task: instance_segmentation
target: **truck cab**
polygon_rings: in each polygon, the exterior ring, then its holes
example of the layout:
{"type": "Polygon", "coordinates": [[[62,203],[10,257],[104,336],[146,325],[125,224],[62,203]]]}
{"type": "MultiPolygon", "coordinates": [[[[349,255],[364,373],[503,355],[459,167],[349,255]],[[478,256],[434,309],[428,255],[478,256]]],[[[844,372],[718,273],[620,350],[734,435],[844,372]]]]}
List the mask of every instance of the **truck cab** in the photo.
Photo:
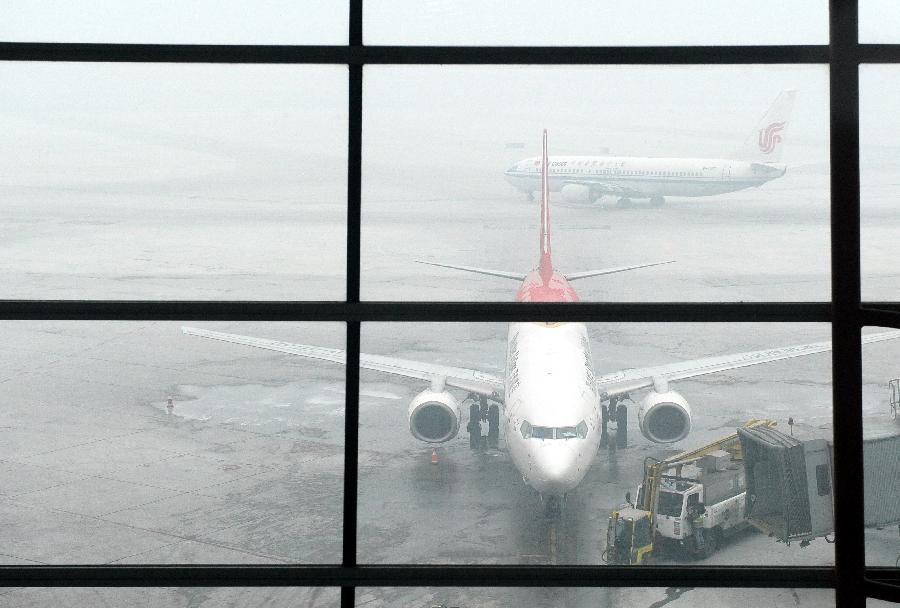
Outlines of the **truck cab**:
{"type": "Polygon", "coordinates": [[[678,541],[682,541],[692,533],[692,520],[701,513],[702,497],[702,486],[696,482],[671,480],[664,478],[661,482],[658,498],[657,515],[657,530],[662,537],[678,541]]]}
{"type": "MultiPolygon", "coordinates": [[[[746,478],[743,468],[728,460],[722,454],[715,453],[706,456],[698,462],[690,476],[672,475],[660,475],[655,507],[657,542],[676,544],[687,549],[697,557],[706,557],[713,553],[726,531],[746,523],[746,478]]],[[[638,504],[645,504],[642,484],[638,488],[638,504]]]]}

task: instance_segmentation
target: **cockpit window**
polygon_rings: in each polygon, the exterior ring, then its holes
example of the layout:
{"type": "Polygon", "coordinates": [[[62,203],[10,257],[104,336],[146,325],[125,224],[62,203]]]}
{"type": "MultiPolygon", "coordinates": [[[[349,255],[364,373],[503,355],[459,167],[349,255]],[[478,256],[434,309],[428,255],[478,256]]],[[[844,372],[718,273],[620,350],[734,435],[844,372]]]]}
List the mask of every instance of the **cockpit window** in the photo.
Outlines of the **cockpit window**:
{"type": "Polygon", "coordinates": [[[588,429],[585,421],[581,421],[576,427],[576,433],[578,437],[583,439],[586,438],[588,429]]]}
{"type": "Polygon", "coordinates": [[[532,427],[532,437],[540,439],[554,439],[554,428],[550,427],[532,427]]]}
{"type": "Polygon", "coordinates": [[[555,427],[545,427],[533,426],[528,421],[523,421],[520,427],[520,431],[525,439],[533,438],[540,439],[564,439],[585,438],[587,434],[587,426],[585,421],[580,422],[577,426],[555,427]]]}

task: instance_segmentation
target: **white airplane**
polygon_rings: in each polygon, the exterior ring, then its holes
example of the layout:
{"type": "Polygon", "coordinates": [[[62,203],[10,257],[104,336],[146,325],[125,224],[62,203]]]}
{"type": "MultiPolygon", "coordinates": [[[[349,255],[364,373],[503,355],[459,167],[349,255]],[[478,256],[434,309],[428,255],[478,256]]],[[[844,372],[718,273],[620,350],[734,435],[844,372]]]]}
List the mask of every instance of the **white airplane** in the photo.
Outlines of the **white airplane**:
{"type": "MultiPolygon", "coordinates": [[[[782,91],[733,159],[709,158],[673,158],[594,156],[567,156],[550,158],[550,191],[560,191],[567,200],[574,202],[594,202],[604,195],[617,196],[619,206],[629,207],[632,199],[648,199],[653,206],[663,206],[666,196],[698,197],[721,194],[759,186],[786,173],[786,165],[779,164],[784,146],[784,139],[796,91],[782,91]]],[[[506,180],[530,196],[541,187],[540,157],[534,157],[520,161],[505,172],[506,180]]]]}
{"type": "MultiPolygon", "coordinates": [[[[473,398],[469,410],[470,446],[482,444],[481,421],[488,422],[488,447],[496,447],[502,420],[507,449],[523,480],[547,498],[548,512],[558,512],[559,499],[579,485],[590,467],[600,446],[607,417],[628,412],[622,401],[637,391],[647,391],[638,410],[639,428],[648,440],[659,443],[674,443],[688,436],[691,426],[691,409],[685,398],[668,386],[674,381],[732,369],[829,351],[830,341],[685,361],[661,366],[623,370],[596,377],[588,333],[583,322],[518,322],[509,324],[505,378],[485,372],[373,354],[360,354],[360,368],[411,378],[429,385],[410,402],[407,416],[412,436],[431,445],[455,439],[461,426],[461,404],[451,389],[463,391],[473,398]]],[[[520,281],[516,302],[578,302],[570,281],[668,263],[661,262],[564,274],[554,268],[551,258],[547,140],[544,130],[540,241],[539,266],[527,274],[455,265],[423,262],[429,264],[520,281]]],[[[184,333],[303,357],[346,364],[344,350],[182,327],[184,333]]],[[[864,336],[863,343],[900,338],[900,330],[864,336]]]]}

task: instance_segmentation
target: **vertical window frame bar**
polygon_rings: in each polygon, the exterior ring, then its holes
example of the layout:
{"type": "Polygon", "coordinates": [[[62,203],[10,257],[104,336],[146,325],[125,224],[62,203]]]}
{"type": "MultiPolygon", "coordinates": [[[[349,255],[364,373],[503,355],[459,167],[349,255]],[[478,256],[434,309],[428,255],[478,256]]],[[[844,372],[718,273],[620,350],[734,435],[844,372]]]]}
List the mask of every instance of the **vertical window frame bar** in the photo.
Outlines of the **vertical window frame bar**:
{"type": "Polygon", "coordinates": [[[831,227],[832,339],[833,428],[841,430],[833,434],[834,453],[835,561],[836,578],[835,601],[839,608],[864,608],[867,596],[862,592],[865,581],[865,546],[862,516],[864,504],[863,463],[862,395],[860,218],[858,5],[856,0],[829,0],[829,16],[831,57],[829,62],[830,104],[829,110],[830,130],[831,227]]]}
{"type": "MultiPolygon", "coordinates": [[[[344,471],[342,528],[342,567],[355,569],[357,565],[358,493],[358,467],[359,391],[359,371],[361,323],[357,319],[346,323],[344,471]]],[[[346,302],[360,303],[361,232],[361,189],[363,64],[348,63],[347,201],[346,302]]],[[[363,10],[362,0],[349,0],[348,45],[351,49],[362,47],[363,10]]],[[[341,608],[355,608],[356,586],[341,586],[340,598],[341,608]]]]}

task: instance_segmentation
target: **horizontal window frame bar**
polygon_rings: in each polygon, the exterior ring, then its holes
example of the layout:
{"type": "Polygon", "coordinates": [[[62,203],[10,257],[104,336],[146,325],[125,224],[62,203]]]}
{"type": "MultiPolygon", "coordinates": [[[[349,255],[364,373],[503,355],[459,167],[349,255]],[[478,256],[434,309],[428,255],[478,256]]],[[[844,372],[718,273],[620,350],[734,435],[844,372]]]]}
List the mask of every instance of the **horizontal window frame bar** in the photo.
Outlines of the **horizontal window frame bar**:
{"type": "Polygon", "coordinates": [[[674,302],[651,303],[643,302],[518,303],[514,302],[404,302],[382,301],[346,302],[255,301],[97,300],[0,300],[0,320],[181,321],[272,321],[387,322],[511,322],[519,321],[630,322],[832,322],[832,305],[827,302],[784,302],[742,303],[674,302]]]}
{"type": "MultiPolygon", "coordinates": [[[[70,43],[34,42],[0,42],[0,60],[15,61],[185,63],[343,64],[357,65],[370,64],[505,64],[509,65],[534,64],[548,65],[579,64],[828,64],[831,54],[829,45],[674,46],[574,47],[528,46],[406,46],[350,45],[242,45],[174,44],[70,43]]],[[[900,58],[900,45],[896,50],[890,45],[873,45],[874,49],[867,53],[860,53],[859,57],[878,57],[878,51],[900,58]]]]}
{"type": "Polygon", "coordinates": [[[645,566],[633,567],[611,566],[433,565],[356,566],[351,568],[334,565],[181,565],[65,566],[0,566],[0,586],[29,587],[265,587],[288,586],[315,587],[554,587],[705,587],[774,588],[833,588],[837,581],[833,567],[713,566],[645,566]]]}

